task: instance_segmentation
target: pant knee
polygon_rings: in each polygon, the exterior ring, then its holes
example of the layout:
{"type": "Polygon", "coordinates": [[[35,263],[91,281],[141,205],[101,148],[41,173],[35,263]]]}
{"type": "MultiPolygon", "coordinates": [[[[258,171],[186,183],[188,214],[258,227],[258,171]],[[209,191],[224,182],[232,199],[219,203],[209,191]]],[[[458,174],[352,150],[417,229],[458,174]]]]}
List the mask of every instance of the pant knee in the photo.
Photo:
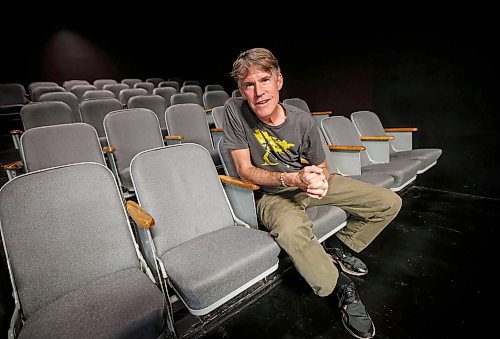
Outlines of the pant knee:
{"type": "Polygon", "coordinates": [[[393,192],[392,191],[393,195],[393,199],[392,208],[397,214],[399,212],[402,206],[402,198],[397,194],[393,192]]]}
{"type": "Polygon", "coordinates": [[[275,228],[270,232],[276,239],[277,243],[287,252],[301,249],[304,246],[314,238],[314,236],[311,229],[306,226],[284,225],[275,228]]]}
{"type": "Polygon", "coordinates": [[[385,196],[384,195],[384,200],[386,208],[388,214],[397,214],[400,210],[402,206],[402,200],[400,196],[392,191],[388,190],[387,189],[385,196]]]}

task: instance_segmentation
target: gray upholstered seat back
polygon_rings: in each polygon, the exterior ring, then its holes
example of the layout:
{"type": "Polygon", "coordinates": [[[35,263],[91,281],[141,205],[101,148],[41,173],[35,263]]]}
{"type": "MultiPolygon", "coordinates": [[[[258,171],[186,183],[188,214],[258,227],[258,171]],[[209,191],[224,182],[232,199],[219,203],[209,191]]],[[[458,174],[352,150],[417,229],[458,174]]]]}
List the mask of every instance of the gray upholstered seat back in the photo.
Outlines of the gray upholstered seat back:
{"type": "Polygon", "coordinates": [[[17,105],[22,105],[27,102],[26,93],[24,86],[18,83],[5,83],[0,85],[0,107],[4,106],[17,105]]]}
{"type": "Polygon", "coordinates": [[[164,81],[160,83],[158,87],[171,87],[175,88],[178,93],[180,89],[180,84],[176,81],[170,80],[168,81],[164,81]]]}
{"type": "Polygon", "coordinates": [[[238,90],[240,89],[236,89],[231,92],[231,97],[235,98],[236,97],[241,97],[242,95],[240,91],[238,90]]]}
{"type": "Polygon", "coordinates": [[[159,95],[163,97],[165,99],[167,107],[171,105],[171,97],[172,95],[177,93],[177,91],[175,88],[171,87],[158,87],[160,88],[155,88],[153,91],[153,95],[159,95]]]}
{"type": "Polygon", "coordinates": [[[98,89],[96,90],[87,90],[84,94],[83,92],[82,99],[85,100],[89,99],[108,98],[116,98],[113,92],[109,90],[98,89]]]}
{"type": "Polygon", "coordinates": [[[26,105],[23,106],[20,112],[23,125],[25,131],[31,128],[35,127],[70,123],[74,123],[73,113],[70,107],[66,103],[58,101],[47,101],[45,102],[38,102],[26,105]]]}
{"type": "Polygon", "coordinates": [[[138,82],[140,83],[135,83],[133,88],[141,88],[147,90],[148,93],[151,94],[153,93],[153,89],[155,88],[154,84],[150,82],[138,82]]]}
{"type": "Polygon", "coordinates": [[[229,95],[223,90],[213,90],[211,91],[205,92],[203,95],[203,99],[204,107],[207,109],[211,109],[215,107],[221,106],[225,106],[224,105],[227,99],[229,99],[229,95]]]}
{"type": "Polygon", "coordinates": [[[157,117],[155,113],[148,109],[142,108],[134,108],[132,109],[124,109],[111,112],[104,117],[104,127],[109,146],[115,147],[114,156],[118,171],[121,175],[122,183],[127,187],[131,188],[132,184],[129,178],[129,169],[132,158],[137,154],[142,151],[163,146],[163,139],[157,117]]]}
{"type": "Polygon", "coordinates": [[[283,102],[285,104],[291,105],[299,108],[303,110],[308,113],[311,113],[310,109],[305,100],[304,100],[300,98],[287,98],[289,99],[284,99],[283,102]]]}
{"type": "Polygon", "coordinates": [[[340,172],[338,167],[336,163],[333,159],[333,156],[328,147],[329,143],[325,137],[323,131],[318,126],[320,138],[322,145],[323,150],[325,153],[326,159],[330,172],[334,172],[338,173],[340,172]]]}
{"type": "Polygon", "coordinates": [[[95,86],[91,85],[76,85],[72,87],[70,91],[71,92],[76,95],[79,101],[80,102],[84,100],[83,95],[86,91],[93,90],[97,90],[97,88],[95,86]]]}
{"type": "Polygon", "coordinates": [[[204,89],[205,92],[219,90],[224,91],[224,87],[222,85],[216,84],[207,84],[204,89]]]}
{"type": "Polygon", "coordinates": [[[333,117],[329,117],[322,120],[321,125],[329,140],[332,145],[339,145],[360,146],[362,145],[361,141],[353,126],[351,121],[345,117],[341,116],[337,116],[333,117]]]}
{"type": "Polygon", "coordinates": [[[224,124],[226,111],[224,106],[217,106],[219,107],[214,107],[211,112],[216,128],[224,128],[224,124]]]}
{"type": "Polygon", "coordinates": [[[130,88],[134,88],[134,86],[136,83],[143,82],[141,79],[137,78],[128,78],[121,80],[122,85],[123,84],[127,84],[129,87],[130,88]]]}
{"type": "Polygon", "coordinates": [[[96,162],[105,165],[105,161],[96,131],[92,126],[84,123],[74,123],[72,124],[64,124],[49,126],[36,127],[28,130],[22,134],[20,140],[25,170],[29,172],[56,166],[82,162],[96,162]]]}
{"type": "Polygon", "coordinates": [[[98,90],[102,90],[104,85],[109,84],[116,84],[117,82],[116,80],[112,79],[97,79],[95,80],[94,80],[93,84],[98,90]]]}
{"type": "Polygon", "coordinates": [[[205,112],[201,106],[191,103],[187,103],[185,104],[179,104],[168,107],[165,112],[165,118],[167,129],[167,134],[172,136],[173,135],[183,136],[184,138],[182,142],[192,142],[203,146],[208,150],[212,150],[215,148],[213,147],[205,112]]]}
{"type": "Polygon", "coordinates": [[[57,86],[37,86],[39,87],[35,87],[32,91],[31,97],[34,102],[40,101],[40,97],[45,93],[56,92],[66,92],[66,91],[63,87],[57,86]]]}
{"type": "Polygon", "coordinates": [[[122,105],[126,106],[128,102],[129,99],[134,96],[141,95],[147,95],[149,94],[147,90],[143,88],[131,88],[129,89],[124,89],[120,91],[119,95],[119,99],[122,105]]]}
{"type": "Polygon", "coordinates": [[[171,105],[183,104],[187,103],[191,103],[200,105],[198,98],[196,94],[196,93],[187,92],[185,93],[176,93],[172,94],[170,99],[171,101],[171,105]]]}
{"type": "Polygon", "coordinates": [[[385,136],[386,134],[384,130],[383,126],[380,120],[376,114],[370,111],[359,111],[351,113],[351,119],[355,126],[359,134],[359,135],[370,136],[385,136]]]}
{"type": "Polygon", "coordinates": [[[200,86],[201,89],[201,85],[200,81],[196,80],[186,80],[182,83],[184,87],[185,86],[192,85],[200,86]]]}
{"type": "Polygon", "coordinates": [[[28,86],[28,93],[32,99],[33,90],[38,87],[50,87],[59,86],[56,82],[46,81],[34,81],[36,82],[31,82],[28,86]]]}
{"type": "Polygon", "coordinates": [[[75,122],[81,122],[81,118],[79,108],[79,103],[78,99],[74,93],[68,92],[48,92],[40,95],[39,101],[60,101],[65,103],[69,105],[73,113],[73,117],[75,122]]]}
{"type": "Polygon", "coordinates": [[[202,106],[203,106],[203,90],[200,86],[195,84],[191,84],[187,85],[186,84],[182,86],[180,90],[180,93],[195,93],[197,97],[198,102],[197,103],[202,106]]]}
{"type": "MultiPolygon", "coordinates": [[[[104,118],[109,112],[117,110],[122,109],[122,105],[117,99],[107,98],[99,99],[86,100],[80,103],[80,110],[82,121],[89,124],[95,128],[98,134],[99,138],[105,138],[105,133],[103,125],[104,118]]],[[[102,140],[100,144],[103,144],[102,140]]]]}
{"type": "Polygon", "coordinates": [[[104,90],[109,90],[114,93],[116,100],[117,98],[118,100],[120,91],[124,89],[129,89],[130,87],[126,84],[122,83],[119,83],[115,84],[105,84],[103,87],[104,90]]]}
{"type": "Polygon", "coordinates": [[[164,79],[159,77],[151,77],[146,79],[146,82],[148,82],[153,84],[155,88],[159,86],[160,83],[164,81],[164,79]]]}
{"type": "MultiPolygon", "coordinates": [[[[322,131],[326,136],[328,140],[329,144],[333,145],[352,146],[362,146],[362,143],[356,130],[353,124],[350,120],[345,117],[341,116],[335,116],[322,119],[321,124],[322,131]]],[[[371,164],[371,163],[366,154],[366,151],[360,151],[361,163],[361,167],[363,167],[371,164]]]]}
{"type": "Polygon", "coordinates": [[[235,224],[211,157],[207,150],[196,144],[187,143],[150,150],[139,153],[131,162],[131,174],[138,199],[141,205],[155,218],[156,224],[151,230],[157,251],[159,256],[169,250],[194,238],[235,224]]]}
{"type": "Polygon", "coordinates": [[[165,117],[165,111],[168,106],[165,99],[159,95],[141,95],[139,96],[135,96],[130,98],[128,102],[128,108],[146,108],[154,112],[157,116],[160,126],[163,131],[166,129],[164,115],[165,117]]]}
{"type": "Polygon", "coordinates": [[[68,80],[63,82],[63,87],[64,87],[66,91],[71,91],[72,88],[77,85],[90,85],[90,83],[88,81],[84,80],[68,80]]]}
{"type": "Polygon", "coordinates": [[[70,292],[81,288],[102,277],[134,267],[139,267],[129,223],[113,174],[104,166],[94,163],[81,163],[32,172],[15,178],[4,185],[0,191],[0,222],[4,244],[24,314],[28,317],[41,308],[70,292]],[[44,198],[39,198],[42,191],[44,198]]]}

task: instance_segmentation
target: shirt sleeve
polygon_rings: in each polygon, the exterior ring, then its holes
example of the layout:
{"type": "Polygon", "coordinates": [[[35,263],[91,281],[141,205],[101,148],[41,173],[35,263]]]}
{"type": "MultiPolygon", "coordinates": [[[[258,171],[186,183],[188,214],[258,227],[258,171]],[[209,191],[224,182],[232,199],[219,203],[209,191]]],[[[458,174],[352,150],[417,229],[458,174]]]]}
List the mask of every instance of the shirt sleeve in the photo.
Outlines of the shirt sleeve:
{"type": "Polygon", "coordinates": [[[319,133],[320,133],[319,129],[316,125],[315,120],[309,124],[307,136],[307,146],[304,153],[304,157],[308,160],[310,164],[314,165],[318,165],[322,163],[326,160],[326,156],[319,133]]]}
{"type": "Polygon", "coordinates": [[[224,131],[223,129],[225,146],[230,149],[244,149],[249,148],[248,137],[243,124],[241,111],[234,102],[230,103],[229,102],[225,104],[226,115],[225,113],[224,131]]]}

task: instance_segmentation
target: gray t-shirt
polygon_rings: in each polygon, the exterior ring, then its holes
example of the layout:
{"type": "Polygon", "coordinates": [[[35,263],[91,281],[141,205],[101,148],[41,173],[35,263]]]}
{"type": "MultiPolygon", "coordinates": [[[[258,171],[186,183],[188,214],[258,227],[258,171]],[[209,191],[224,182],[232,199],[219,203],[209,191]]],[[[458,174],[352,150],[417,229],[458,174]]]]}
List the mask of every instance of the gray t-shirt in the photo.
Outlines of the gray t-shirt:
{"type": "MultiPolygon", "coordinates": [[[[244,98],[230,98],[225,105],[226,111],[224,125],[224,138],[225,146],[230,149],[249,149],[253,166],[263,169],[278,172],[297,172],[305,166],[301,163],[301,158],[305,159],[312,165],[317,165],[325,161],[326,157],[321,142],[318,129],[312,115],[294,106],[281,104],[285,111],[287,118],[280,126],[270,126],[259,120],[244,98]]],[[[274,193],[279,191],[280,187],[261,186],[262,192],[274,193]]]]}

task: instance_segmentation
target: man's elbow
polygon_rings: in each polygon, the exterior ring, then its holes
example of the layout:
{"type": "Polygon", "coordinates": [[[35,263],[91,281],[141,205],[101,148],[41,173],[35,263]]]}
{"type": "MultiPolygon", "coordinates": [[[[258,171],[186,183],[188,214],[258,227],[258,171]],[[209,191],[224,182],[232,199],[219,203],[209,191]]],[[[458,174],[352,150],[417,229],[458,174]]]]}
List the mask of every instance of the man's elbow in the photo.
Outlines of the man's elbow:
{"type": "Polygon", "coordinates": [[[252,178],[250,169],[246,168],[237,168],[237,172],[241,180],[246,181],[252,182],[252,178]]]}

